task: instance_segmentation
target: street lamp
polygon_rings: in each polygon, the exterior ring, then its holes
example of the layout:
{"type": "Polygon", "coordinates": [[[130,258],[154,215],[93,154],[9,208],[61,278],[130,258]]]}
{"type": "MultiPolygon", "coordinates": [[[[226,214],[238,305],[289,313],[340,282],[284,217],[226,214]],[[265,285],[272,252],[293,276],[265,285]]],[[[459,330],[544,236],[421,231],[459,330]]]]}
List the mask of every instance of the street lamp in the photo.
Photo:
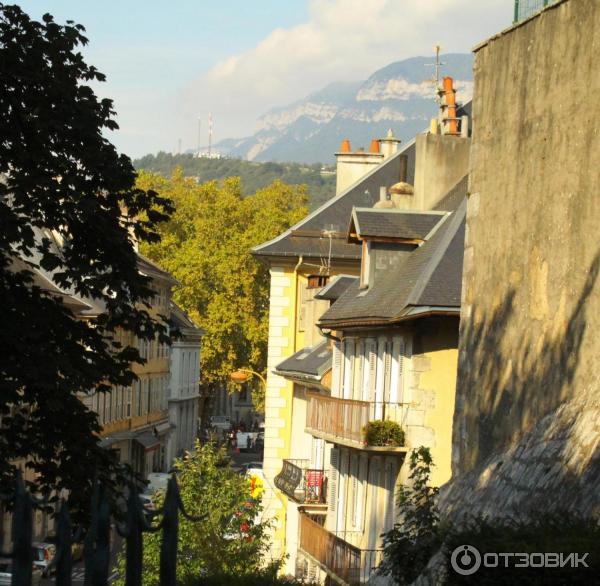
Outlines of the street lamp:
{"type": "Polygon", "coordinates": [[[244,368],[240,368],[230,374],[230,380],[237,384],[242,384],[246,382],[253,376],[258,377],[266,390],[266,379],[259,373],[253,370],[244,368]]]}

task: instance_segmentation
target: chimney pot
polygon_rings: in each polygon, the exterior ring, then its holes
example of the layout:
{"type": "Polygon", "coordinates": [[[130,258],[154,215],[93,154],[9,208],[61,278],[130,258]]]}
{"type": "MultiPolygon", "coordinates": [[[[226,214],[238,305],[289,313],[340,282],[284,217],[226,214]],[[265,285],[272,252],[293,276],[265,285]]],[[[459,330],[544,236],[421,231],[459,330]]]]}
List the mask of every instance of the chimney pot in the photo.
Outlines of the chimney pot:
{"type": "Polygon", "coordinates": [[[349,139],[343,139],[340,148],[340,152],[343,153],[348,153],[352,152],[350,143],[349,139]]]}
{"type": "Polygon", "coordinates": [[[372,139],[371,142],[370,148],[370,152],[375,154],[379,154],[380,150],[380,146],[379,141],[378,139],[372,139]]]}

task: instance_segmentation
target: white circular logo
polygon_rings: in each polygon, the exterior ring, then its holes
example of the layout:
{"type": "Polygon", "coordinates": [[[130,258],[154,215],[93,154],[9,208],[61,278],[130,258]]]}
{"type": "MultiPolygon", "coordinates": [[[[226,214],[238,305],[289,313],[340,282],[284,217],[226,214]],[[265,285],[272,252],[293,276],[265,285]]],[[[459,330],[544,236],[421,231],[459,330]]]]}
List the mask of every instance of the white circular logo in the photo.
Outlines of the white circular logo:
{"type": "Polygon", "coordinates": [[[451,559],[451,565],[455,572],[463,576],[471,575],[478,571],[481,565],[481,554],[476,547],[469,545],[461,545],[452,552],[451,559]]]}

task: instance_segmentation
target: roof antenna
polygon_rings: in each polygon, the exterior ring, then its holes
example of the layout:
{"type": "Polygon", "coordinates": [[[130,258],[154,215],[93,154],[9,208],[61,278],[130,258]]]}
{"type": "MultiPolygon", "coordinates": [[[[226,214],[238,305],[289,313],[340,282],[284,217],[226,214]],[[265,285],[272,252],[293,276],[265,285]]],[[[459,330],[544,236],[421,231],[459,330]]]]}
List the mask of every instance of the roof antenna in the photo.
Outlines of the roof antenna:
{"type": "Polygon", "coordinates": [[[440,55],[441,47],[438,43],[434,46],[435,56],[435,63],[428,63],[424,66],[431,66],[435,68],[434,72],[430,80],[434,86],[435,98],[438,103],[441,103],[441,97],[438,91],[440,87],[439,78],[440,80],[440,68],[447,63],[440,61],[440,55]]]}

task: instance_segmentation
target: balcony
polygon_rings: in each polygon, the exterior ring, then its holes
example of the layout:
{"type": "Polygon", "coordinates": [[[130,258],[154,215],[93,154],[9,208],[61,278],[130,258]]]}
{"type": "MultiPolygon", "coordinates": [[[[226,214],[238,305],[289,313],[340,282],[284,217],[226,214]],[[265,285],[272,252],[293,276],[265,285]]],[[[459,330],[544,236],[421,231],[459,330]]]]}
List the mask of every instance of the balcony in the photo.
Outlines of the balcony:
{"type": "Polygon", "coordinates": [[[285,459],[280,473],[275,477],[274,482],[275,486],[296,502],[301,504],[326,505],[326,479],[322,469],[318,469],[310,468],[310,461],[297,459],[285,459]]]}
{"type": "Polygon", "coordinates": [[[300,514],[300,548],[303,553],[314,560],[323,570],[334,577],[336,581],[349,586],[353,586],[367,583],[376,570],[382,560],[383,554],[382,550],[364,550],[352,545],[340,536],[328,531],[322,526],[305,514],[300,514]]]}
{"type": "Polygon", "coordinates": [[[312,393],[308,395],[306,431],[312,435],[342,445],[376,452],[380,451],[389,452],[407,452],[407,447],[389,446],[366,446],[363,437],[363,429],[369,421],[380,420],[394,420],[403,427],[408,411],[408,405],[377,402],[358,401],[349,399],[343,399],[312,393]]]}

